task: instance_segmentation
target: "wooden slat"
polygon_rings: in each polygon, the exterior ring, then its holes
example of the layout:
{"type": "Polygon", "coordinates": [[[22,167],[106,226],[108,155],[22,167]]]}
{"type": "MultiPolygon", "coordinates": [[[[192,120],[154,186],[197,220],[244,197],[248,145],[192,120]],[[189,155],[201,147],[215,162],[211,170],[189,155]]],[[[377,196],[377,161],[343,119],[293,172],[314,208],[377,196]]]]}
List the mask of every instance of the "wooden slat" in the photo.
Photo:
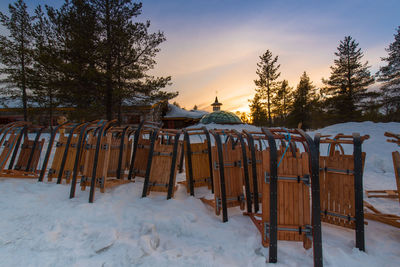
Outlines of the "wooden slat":
{"type": "Polygon", "coordinates": [[[399,203],[400,201],[400,153],[397,151],[393,152],[392,153],[393,163],[395,175],[397,188],[397,192],[399,199],[399,203]]]}

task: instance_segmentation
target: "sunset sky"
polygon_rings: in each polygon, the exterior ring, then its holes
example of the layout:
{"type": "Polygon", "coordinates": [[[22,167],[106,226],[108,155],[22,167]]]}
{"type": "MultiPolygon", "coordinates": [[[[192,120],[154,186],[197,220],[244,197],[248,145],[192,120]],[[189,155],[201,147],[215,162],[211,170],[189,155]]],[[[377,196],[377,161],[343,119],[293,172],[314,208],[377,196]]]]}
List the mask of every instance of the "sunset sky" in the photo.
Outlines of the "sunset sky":
{"type": "MultiPolygon", "coordinates": [[[[158,64],[153,73],[162,76],[171,75],[173,84],[168,90],[179,91],[179,96],[175,99],[180,105],[189,109],[196,105],[201,109],[209,110],[217,92],[218,98],[223,104],[222,108],[231,111],[248,111],[248,99],[253,97],[256,66],[260,55],[269,48],[274,55],[278,55],[281,66],[281,79],[288,79],[291,86],[295,87],[302,72],[306,71],[317,86],[321,86],[321,78],[329,76],[329,66],[333,64],[334,53],[338,44],[346,35],[350,35],[358,41],[374,74],[380,65],[380,58],[386,55],[384,48],[392,41],[396,27],[400,25],[400,0],[349,0],[345,1],[259,0],[248,1],[230,0],[144,0],[143,5],[143,13],[138,20],[149,19],[152,23],[151,29],[164,31],[167,41],[161,45],[161,51],[157,57],[158,64]]],[[[32,1],[25,1],[32,8],[38,4],[48,4],[58,7],[63,1],[32,1]]],[[[7,13],[8,0],[1,0],[0,10],[7,13]]]]}

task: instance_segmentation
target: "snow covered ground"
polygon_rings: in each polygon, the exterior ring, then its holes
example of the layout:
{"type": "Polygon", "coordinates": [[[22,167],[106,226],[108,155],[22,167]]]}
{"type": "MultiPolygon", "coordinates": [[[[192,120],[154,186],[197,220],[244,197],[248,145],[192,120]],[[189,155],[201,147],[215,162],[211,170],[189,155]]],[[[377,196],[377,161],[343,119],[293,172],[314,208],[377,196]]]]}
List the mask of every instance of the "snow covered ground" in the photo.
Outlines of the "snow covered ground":
{"type": "MultiPolygon", "coordinates": [[[[141,198],[143,180],[139,177],[136,182],[115,188],[104,194],[97,192],[94,204],[88,204],[88,191],[77,190],[76,198],[69,200],[69,186],[52,183],[40,183],[30,180],[0,179],[0,266],[129,266],[133,265],[146,266],[264,266],[268,249],[261,246],[259,233],[248,217],[243,216],[238,208],[229,209],[229,221],[225,223],[197,198],[206,194],[205,190],[197,189],[195,198],[187,196],[185,187],[180,184],[174,199],[166,201],[165,195],[152,193],[146,198],[141,198]]],[[[369,220],[365,228],[366,234],[366,254],[354,248],[354,231],[322,223],[324,266],[398,266],[400,259],[400,229],[369,220]]],[[[363,144],[363,151],[367,152],[364,180],[364,189],[387,189],[396,188],[391,153],[397,147],[393,144],[385,143],[384,131],[400,132],[400,123],[377,123],[365,122],[333,125],[317,131],[326,134],[361,132],[372,137],[363,144]]],[[[278,264],[272,266],[312,266],[312,250],[304,250],[301,243],[278,241],[278,264]]],[[[400,207],[398,201],[387,199],[367,200],[383,211],[400,215],[400,207]]],[[[185,174],[178,174],[178,180],[184,180],[185,174]]],[[[326,151],[324,147],[320,151],[326,151]]]]}

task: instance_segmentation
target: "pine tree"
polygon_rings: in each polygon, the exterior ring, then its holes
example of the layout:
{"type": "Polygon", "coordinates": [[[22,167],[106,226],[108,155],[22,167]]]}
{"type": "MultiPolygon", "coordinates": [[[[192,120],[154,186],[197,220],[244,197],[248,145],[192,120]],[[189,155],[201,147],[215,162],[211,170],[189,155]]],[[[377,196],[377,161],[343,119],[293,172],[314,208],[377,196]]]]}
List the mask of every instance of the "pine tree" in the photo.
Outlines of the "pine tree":
{"type": "Polygon", "coordinates": [[[294,93],[294,98],[291,112],[289,116],[290,127],[297,127],[298,124],[301,123],[303,129],[309,129],[312,124],[311,118],[312,111],[317,99],[315,94],[316,89],[310,80],[310,79],[305,71],[300,78],[300,81],[294,93]]]}
{"type": "Polygon", "coordinates": [[[33,26],[34,47],[33,52],[33,62],[32,73],[30,81],[30,87],[32,91],[32,98],[35,103],[46,110],[48,114],[50,127],[51,125],[52,127],[54,110],[59,104],[58,95],[60,75],[58,68],[61,63],[57,55],[61,49],[55,38],[56,33],[46,15],[43,11],[41,6],[38,6],[35,10],[35,15],[37,19],[33,26]]]}
{"type": "Polygon", "coordinates": [[[260,61],[257,65],[257,70],[256,72],[259,78],[254,81],[257,87],[256,91],[261,100],[266,101],[267,108],[268,122],[269,126],[273,125],[272,124],[272,100],[274,92],[278,86],[276,81],[280,75],[278,71],[281,65],[277,64],[278,56],[273,57],[272,53],[268,50],[260,57],[260,61]]]}
{"type": "Polygon", "coordinates": [[[289,110],[290,105],[291,106],[293,98],[292,88],[289,85],[287,80],[282,80],[284,81],[280,82],[273,97],[272,103],[274,108],[274,112],[279,119],[283,122],[286,118],[288,114],[289,110]]]}
{"type": "Polygon", "coordinates": [[[8,30],[9,34],[8,36],[0,35],[0,63],[5,66],[0,69],[0,74],[6,75],[2,80],[1,78],[0,83],[2,86],[1,90],[3,94],[8,96],[12,99],[20,99],[22,103],[24,120],[28,120],[27,106],[28,104],[28,90],[29,74],[32,62],[32,24],[34,17],[29,14],[27,10],[27,6],[23,0],[19,0],[8,6],[10,17],[0,12],[0,23],[8,30]]]}
{"type": "Polygon", "coordinates": [[[104,103],[108,120],[113,118],[113,110],[118,107],[119,118],[123,102],[133,98],[138,94],[144,94],[153,98],[157,97],[169,99],[175,97],[178,93],[167,93],[159,90],[170,84],[171,77],[154,77],[148,74],[148,71],[155,67],[156,62],[154,58],[160,50],[159,45],[166,40],[162,32],[153,33],[149,33],[150,23],[134,22],[133,20],[141,14],[142,3],[134,3],[130,0],[90,0],[96,12],[99,24],[100,36],[98,52],[102,60],[99,65],[104,75],[104,103]]]}
{"type": "Polygon", "coordinates": [[[250,115],[252,123],[253,124],[257,126],[266,126],[268,123],[267,117],[267,113],[262,102],[261,101],[261,97],[259,93],[256,93],[253,99],[248,101],[250,102],[250,106],[249,104],[250,110],[250,115]]]}
{"type": "Polygon", "coordinates": [[[394,120],[399,120],[400,110],[400,25],[397,29],[397,32],[394,36],[394,42],[389,45],[389,47],[385,49],[388,54],[389,55],[381,59],[386,62],[386,65],[381,67],[377,75],[379,81],[383,82],[381,87],[381,91],[383,94],[383,103],[385,107],[387,116],[389,114],[389,119],[394,120]]]}
{"type": "Polygon", "coordinates": [[[330,99],[326,102],[331,104],[333,114],[335,115],[340,122],[349,121],[353,120],[360,115],[362,105],[363,101],[369,96],[367,92],[367,87],[373,83],[374,83],[374,79],[371,75],[369,70],[368,62],[362,63],[363,53],[359,47],[358,49],[359,44],[350,36],[346,36],[342,42],[341,40],[336,52],[335,53],[336,58],[334,61],[334,66],[331,66],[331,74],[330,78],[326,80],[322,80],[325,85],[324,91],[330,99]]]}
{"type": "Polygon", "coordinates": [[[61,74],[59,80],[58,96],[64,106],[72,106],[76,110],[71,114],[72,118],[90,120],[101,117],[104,112],[103,98],[100,89],[104,85],[103,75],[98,68],[98,63],[101,58],[98,52],[98,38],[100,38],[99,29],[96,14],[91,5],[86,0],[74,0],[70,1],[66,0],[64,4],[58,9],[47,7],[47,14],[56,32],[56,41],[61,48],[57,54],[60,63],[57,67],[61,74]]]}

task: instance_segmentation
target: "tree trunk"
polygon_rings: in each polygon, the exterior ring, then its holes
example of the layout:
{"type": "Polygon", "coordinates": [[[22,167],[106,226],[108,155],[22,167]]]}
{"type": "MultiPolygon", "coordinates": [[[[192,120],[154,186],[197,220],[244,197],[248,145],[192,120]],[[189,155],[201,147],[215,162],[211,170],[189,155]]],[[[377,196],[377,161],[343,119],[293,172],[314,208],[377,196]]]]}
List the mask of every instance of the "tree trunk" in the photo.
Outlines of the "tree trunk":
{"type": "Polygon", "coordinates": [[[50,88],[49,101],[49,114],[50,124],[49,124],[51,131],[53,128],[53,101],[51,89],[50,88]]]}
{"type": "Polygon", "coordinates": [[[272,121],[270,107],[271,106],[270,99],[270,86],[268,82],[267,84],[267,101],[268,117],[268,123],[271,128],[272,124],[272,121]]]}
{"type": "Polygon", "coordinates": [[[23,109],[24,121],[27,121],[27,103],[26,84],[26,79],[25,60],[25,51],[23,40],[21,43],[21,79],[22,99],[23,109]]]}
{"type": "Polygon", "coordinates": [[[106,12],[105,17],[106,30],[107,40],[106,39],[107,45],[107,49],[106,70],[106,116],[107,120],[112,120],[113,118],[113,95],[112,76],[111,55],[112,51],[111,36],[110,13],[110,1],[106,0],[105,3],[106,12]]]}

